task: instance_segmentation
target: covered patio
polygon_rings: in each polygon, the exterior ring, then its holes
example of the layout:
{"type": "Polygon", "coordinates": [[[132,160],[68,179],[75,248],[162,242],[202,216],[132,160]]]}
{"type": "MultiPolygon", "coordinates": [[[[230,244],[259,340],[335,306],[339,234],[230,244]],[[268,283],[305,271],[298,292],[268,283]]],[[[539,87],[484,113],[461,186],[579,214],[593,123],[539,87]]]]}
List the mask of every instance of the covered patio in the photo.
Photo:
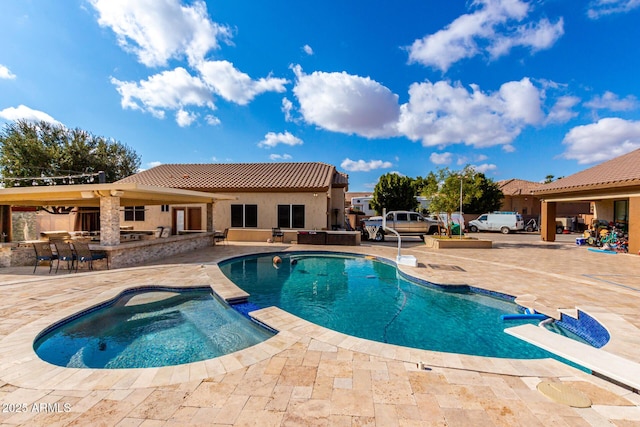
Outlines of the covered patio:
{"type": "Polygon", "coordinates": [[[594,218],[617,224],[629,234],[629,253],[636,254],[640,253],[640,167],[640,149],[577,173],[547,184],[531,193],[541,199],[541,230],[542,240],[551,242],[555,241],[556,225],[556,208],[558,203],[567,202],[592,202],[594,218]]]}
{"type": "Polygon", "coordinates": [[[232,200],[234,197],[198,191],[177,189],[128,183],[110,183],[103,184],[67,185],[27,187],[19,187],[0,189],[0,210],[1,232],[6,238],[2,246],[10,246],[15,244],[12,234],[11,215],[12,206],[30,207],[53,206],[92,208],[99,209],[100,225],[100,249],[107,251],[110,255],[111,264],[115,267],[131,265],[132,260],[140,261],[154,258],[154,253],[166,256],[171,253],[178,253],[184,250],[191,250],[204,245],[212,245],[215,228],[213,210],[214,203],[218,200],[232,200]],[[134,242],[121,245],[120,209],[126,207],[135,206],[164,205],[170,204],[206,204],[206,229],[201,233],[182,236],[173,236],[155,241],[134,242]],[[167,250],[166,246],[173,246],[172,250],[167,250]],[[141,255],[134,257],[132,251],[141,255]],[[146,253],[150,256],[141,258],[146,253]]]}

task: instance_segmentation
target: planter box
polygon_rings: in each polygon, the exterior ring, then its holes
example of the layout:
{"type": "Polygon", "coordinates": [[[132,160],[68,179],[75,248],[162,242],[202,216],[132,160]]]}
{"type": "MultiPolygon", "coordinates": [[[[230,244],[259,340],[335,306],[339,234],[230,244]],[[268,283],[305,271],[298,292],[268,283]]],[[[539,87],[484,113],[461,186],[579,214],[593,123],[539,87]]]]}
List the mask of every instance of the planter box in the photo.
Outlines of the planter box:
{"type": "Polygon", "coordinates": [[[426,247],[436,249],[461,249],[466,248],[477,249],[492,248],[492,240],[484,240],[472,238],[466,238],[460,239],[455,237],[455,236],[450,239],[439,239],[429,236],[425,236],[424,239],[426,247]]]}

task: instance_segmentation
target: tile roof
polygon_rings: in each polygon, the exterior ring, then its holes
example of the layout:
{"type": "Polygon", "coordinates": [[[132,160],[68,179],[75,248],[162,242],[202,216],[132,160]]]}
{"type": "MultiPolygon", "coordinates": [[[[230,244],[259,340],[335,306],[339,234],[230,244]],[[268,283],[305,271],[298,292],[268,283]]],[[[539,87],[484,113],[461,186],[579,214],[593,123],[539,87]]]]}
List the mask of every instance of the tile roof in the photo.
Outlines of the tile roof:
{"type": "Polygon", "coordinates": [[[533,191],[539,188],[544,184],[535,182],[518,179],[509,179],[507,180],[498,181],[497,184],[505,196],[509,196],[528,195],[533,191]]]}
{"type": "Polygon", "coordinates": [[[579,172],[544,185],[534,192],[537,194],[551,194],[596,189],[603,189],[634,186],[640,186],[640,148],[627,154],[615,158],[579,172]]]}
{"type": "Polygon", "coordinates": [[[122,183],[134,182],[138,184],[214,192],[287,191],[327,191],[331,185],[345,188],[348,184],[348,175],[336,171],[334,166],[318,162],[300,162],[298,163],[252,163],[218,164],[164,164],[138,173],[118,181],[122,183]]]}

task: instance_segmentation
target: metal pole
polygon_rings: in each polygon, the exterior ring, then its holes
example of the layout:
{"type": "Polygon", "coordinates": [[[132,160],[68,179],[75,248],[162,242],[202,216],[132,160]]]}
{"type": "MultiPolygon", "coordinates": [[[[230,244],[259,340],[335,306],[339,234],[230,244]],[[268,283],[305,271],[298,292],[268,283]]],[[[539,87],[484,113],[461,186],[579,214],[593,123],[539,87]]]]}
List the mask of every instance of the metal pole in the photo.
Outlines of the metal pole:
{"type": "MultiPolygon", "coordinates": [[[[462,218],[462,205],[463,197],[462,193],[463,189],[463,177],[464,176],[460,175],[460,209],[459,213],[462,218]]],[[[462,225],[463,221],[461,217],[459,220],[459,238],[461,241],[462,237],[462,225]]]]}

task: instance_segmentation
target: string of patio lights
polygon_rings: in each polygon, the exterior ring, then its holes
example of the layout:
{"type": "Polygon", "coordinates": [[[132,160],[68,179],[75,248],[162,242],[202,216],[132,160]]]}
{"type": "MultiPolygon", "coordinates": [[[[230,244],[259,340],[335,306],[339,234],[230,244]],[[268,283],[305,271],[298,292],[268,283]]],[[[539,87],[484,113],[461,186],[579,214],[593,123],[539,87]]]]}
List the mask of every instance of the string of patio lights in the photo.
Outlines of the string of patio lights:
{"type": "Polygon", "coordinates": [[[0,178],[0,181],[7,182],[27,182],[31,181],[31,186],[46,185],[57,185],[59,180],[63,185],[67,184],[72,185],[76,183],[81,184],[88,184],[93,183],[97,179],[99,183],[105,183],[105,175],[104,171],[98,171],[100,172],[90,173],[85,172],[81,173],[77,172],[73,174],[62,175],[58,176],[48,176],[26,177],[4,177],[0,178]]]}

